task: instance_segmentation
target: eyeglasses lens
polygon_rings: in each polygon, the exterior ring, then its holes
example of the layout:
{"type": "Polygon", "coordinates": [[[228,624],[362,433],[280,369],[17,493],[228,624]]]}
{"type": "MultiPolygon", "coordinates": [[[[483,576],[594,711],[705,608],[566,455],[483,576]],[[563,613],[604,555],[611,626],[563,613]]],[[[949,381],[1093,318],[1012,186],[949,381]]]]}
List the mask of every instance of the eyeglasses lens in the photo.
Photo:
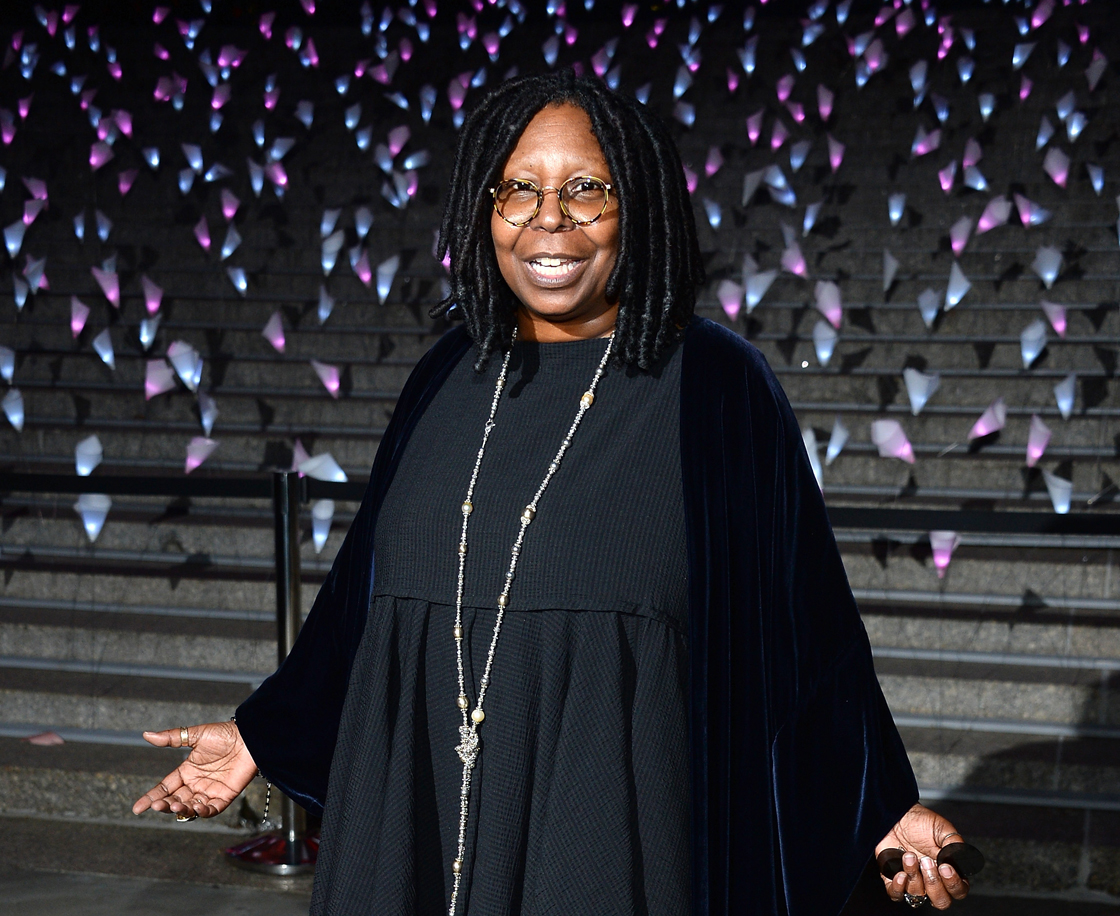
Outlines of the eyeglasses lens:
{"type": "Polygon", "coordinates": [[[561,198],[573,219],[578,222],[590,222],[596,220],[604,211],[607,200],[607,189],[604,183],[595,178],[579,178],[568,182],[562,187],[561,198]]]}

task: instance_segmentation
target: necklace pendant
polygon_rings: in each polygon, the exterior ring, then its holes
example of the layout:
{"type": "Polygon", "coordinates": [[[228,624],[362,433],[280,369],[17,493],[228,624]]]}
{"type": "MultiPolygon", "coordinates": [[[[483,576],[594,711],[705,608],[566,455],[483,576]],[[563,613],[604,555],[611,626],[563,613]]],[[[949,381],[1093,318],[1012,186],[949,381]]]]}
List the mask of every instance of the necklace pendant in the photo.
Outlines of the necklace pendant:
{"type": "Polygon", "coordinates": [[[455,749],[463,764],[469,768],[473,768],[480,751],[480,740],[476,730],[469,726],[459,726],[461,742],[455,749]]]}

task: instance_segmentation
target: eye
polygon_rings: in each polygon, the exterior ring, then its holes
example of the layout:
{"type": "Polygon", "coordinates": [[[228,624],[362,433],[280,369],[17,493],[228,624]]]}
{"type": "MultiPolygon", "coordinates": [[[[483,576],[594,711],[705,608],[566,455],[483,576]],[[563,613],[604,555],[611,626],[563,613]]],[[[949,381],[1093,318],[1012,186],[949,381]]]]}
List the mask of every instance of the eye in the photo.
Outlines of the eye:
{"type": "Polygon", "coordinates": [[[606,187],[602,180],[589,176],[584,176],[571,180],[565,185],[564,194],[567,200],[574,203],[581,203],[591,206],[601,206],[605,203],[606,187]]]}

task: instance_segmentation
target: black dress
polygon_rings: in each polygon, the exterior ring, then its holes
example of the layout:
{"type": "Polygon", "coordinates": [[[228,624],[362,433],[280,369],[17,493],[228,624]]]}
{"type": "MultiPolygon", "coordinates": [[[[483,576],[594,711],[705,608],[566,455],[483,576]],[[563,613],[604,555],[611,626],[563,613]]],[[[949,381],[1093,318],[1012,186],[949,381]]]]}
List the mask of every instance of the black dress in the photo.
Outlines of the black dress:
{"type": "MultiPolygon", "coordinates": [[[[690,909],[689,767],[687,728],[687,571],[679,441],[680,346],[649,373],[609,368],[528,532],[499,640],[480,733],[483,750],[473,773],[467,851],[457,913],[481,916],[688,916],[690,909]]],[[[331,773],[313,915],[437,916],[447,912],[459,815],[458,690],[453,636],[460,512],[499,371],[500,356],[476,374],[473,348],[454,368],[412,434],[376,521],[373,599],[351,677],[331,773]]],[[[596,339],[556,344],[517,343],[475,491],[464,592],[464,665],[468,696],[477,695],[520,512],[537,489],[574,416],[607,344],[596,339]]]]}

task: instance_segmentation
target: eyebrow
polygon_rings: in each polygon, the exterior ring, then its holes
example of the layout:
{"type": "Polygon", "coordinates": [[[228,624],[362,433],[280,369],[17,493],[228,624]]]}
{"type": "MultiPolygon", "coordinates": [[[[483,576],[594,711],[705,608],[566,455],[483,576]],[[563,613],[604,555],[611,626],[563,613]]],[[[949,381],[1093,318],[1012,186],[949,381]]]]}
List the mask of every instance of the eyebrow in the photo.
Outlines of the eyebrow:
{"type": "MultiPolygon", "coordinates": [[[[599,174],[591,170],[585,171],[578,171],[572,174],[561,182],[561,184],[582,177],[594,177],[609,184],[613,183],[613,179],[609,177],[609,173],[599,174]]],[[[498,181],[515,180],[522,180],[529,181],[536,184],[535,179],[516,174],[503,175],[498,181]]],[[[525,170],[531,173],[533,170],[525,170]]]]}

